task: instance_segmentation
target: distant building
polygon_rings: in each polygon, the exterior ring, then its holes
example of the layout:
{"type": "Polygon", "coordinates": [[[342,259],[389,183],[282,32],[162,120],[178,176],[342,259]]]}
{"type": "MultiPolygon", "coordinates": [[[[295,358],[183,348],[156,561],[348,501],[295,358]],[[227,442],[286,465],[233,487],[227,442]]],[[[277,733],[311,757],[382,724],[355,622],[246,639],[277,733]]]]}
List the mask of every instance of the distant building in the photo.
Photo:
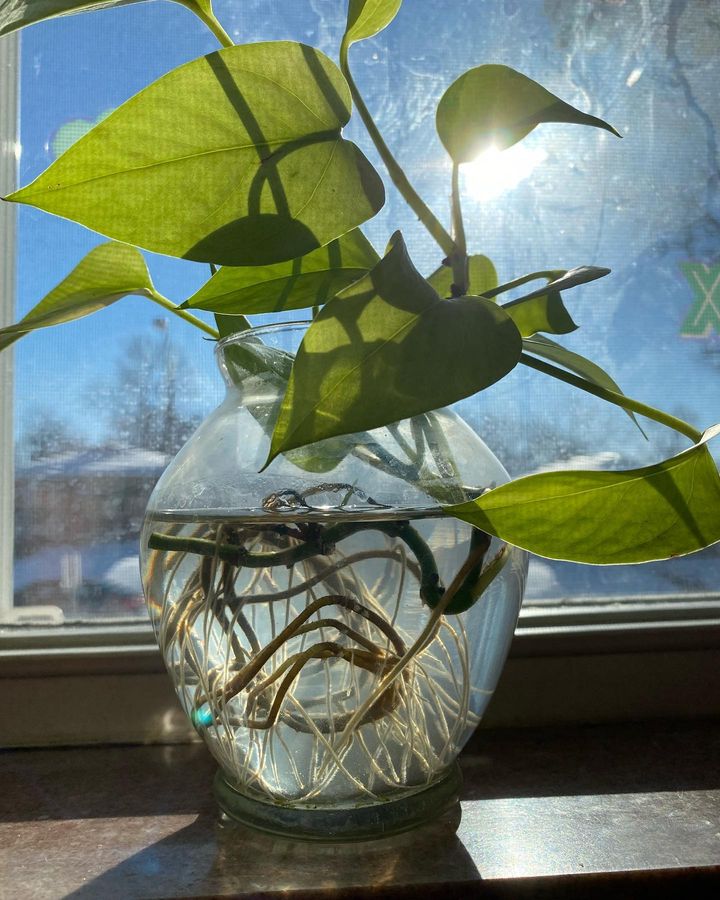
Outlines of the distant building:
{"type": "Polygon", "coordinates": [[[154,485],[171,458],[166,454],[138,448],[101,447],[57,454],[31,462],[16,469],[15,492],[15,605],[50,603],[60,606],[79,605],[103,606],[109,598],[119,601],[124,590],[129,606],[139,599],[139,575],[134,585],[131,578],[117,579],[118,563],[123,562],[122,571],[132,571],[132,557],[137,557],[137,541],[147,501],[154,485]]]}

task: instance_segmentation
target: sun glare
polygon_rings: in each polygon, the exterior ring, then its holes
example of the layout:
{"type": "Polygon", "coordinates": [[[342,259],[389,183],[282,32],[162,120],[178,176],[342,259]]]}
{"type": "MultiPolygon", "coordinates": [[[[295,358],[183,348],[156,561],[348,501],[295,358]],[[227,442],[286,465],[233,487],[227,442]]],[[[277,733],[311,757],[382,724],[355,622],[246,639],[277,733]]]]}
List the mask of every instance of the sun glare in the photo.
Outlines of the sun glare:
{"type": "Polygon", "coordinates": [[[537,166],[547,159],[547,152],[541,148],[531,149],[518,143],[506,150],[500,151],[493,147],[479,155],[475,160],[464,167],[465,185],[470,195],[476,200],[483,201],[495,199],[503,193],[514,188],[531,174],[537,166]]]}

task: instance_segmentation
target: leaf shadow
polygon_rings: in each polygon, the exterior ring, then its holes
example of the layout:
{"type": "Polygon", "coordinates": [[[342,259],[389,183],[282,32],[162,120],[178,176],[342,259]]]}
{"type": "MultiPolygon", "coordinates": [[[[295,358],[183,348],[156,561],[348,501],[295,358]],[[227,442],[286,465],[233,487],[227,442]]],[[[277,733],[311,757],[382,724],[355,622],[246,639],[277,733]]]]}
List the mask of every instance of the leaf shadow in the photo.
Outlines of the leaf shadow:
{"type": "MultiPolygon", "coordinates": [[[[248,215],[234,220],[211,232],[183,253],[184,258],[227,265],[250,265],[267,264],[302,255],[319,246],[320,242],[314,232],[294,216],[279,166],[284,159],[306,147],[340,140],[339,128],[322,130],[300,139],[289,141],[279,146],[271,144],[221,54],[213,53],[204,58],[257,150],[259,166],[251,181],[248,196],[248,215]],[[262,198],[265,187],[269,189],[275,212],[262,211],[262,198]],[[278,252],[277,246],[280,236],[284,245],[293,249],[285,256],[278,252]]],[[[303,55],[312,74],[335,112],[346,109],[308,47],[304,49],[303,55]]]]}
{"type": "MultiPolygon", "coordinates": [[[[708,539],[699,526],[697,519],[689,504],[688,500],[679,487],[671,472],[665,470],[646,480],[646,484],[660,495],[673,510],[698,542],[699,546],[706,546],[708,539]]],[[[703,452],[708,453],[707,448],[703,447],[695,451],[691,448],[690,453],[698,452],[698,457],[693,467],[692,484],[690,491],[690,500],[692,495],[697,466],[701,463],[703,452]]]]}

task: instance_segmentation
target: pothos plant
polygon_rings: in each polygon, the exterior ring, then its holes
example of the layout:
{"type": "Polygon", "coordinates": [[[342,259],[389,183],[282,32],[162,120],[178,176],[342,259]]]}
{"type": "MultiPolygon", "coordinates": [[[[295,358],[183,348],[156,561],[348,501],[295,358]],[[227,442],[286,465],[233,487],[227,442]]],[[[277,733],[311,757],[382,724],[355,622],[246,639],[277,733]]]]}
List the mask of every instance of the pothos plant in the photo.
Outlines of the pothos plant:
{"type": "MultiPolygon", "coordinates": [[[[215,16],[210,0],[176,0],[202,20],[223,48],[172,70],[123,104],[66,151],[34,181],[3,199],[34,206],[80,223],[108,237],[18,323],[0,330],[0,350],[31,331],[77,319],[131,294],[146,296],[216,339],[248,328],[245,316],[311,308],[313,318],[291,367],[283,400],[268,428],[272,433],[267,465],[277,456],[320,441],[387,425],[452,403],[489,387],[521,364],[616,405],[632,417],[643,415],[683,434],[691,445],[678,455],[646,467],[622,471],[556,471],[528,476],[454,503],[437,482],[426,487],[446,511],[485,533],[543,556],[592,564],[637,563],[690,553],[720,540],[720,478],[707,445],[719,427],[703,432],[669,414],[627,397],[603,369],[546,337],[573,331],[576,326],[564,304],[563,292],[609,273],[596,267],[533,272],[499,285],[492,262],[467,247],[461,207],[460,168],[490,146],[504,151],[544,123],[573,123],[617,133],[610,124],[576,109],[521,73],[502,65],[481,65],[464,73],[447,88],[437,107],[436,128],[451,161],[451,220],[447,228],[415,190],[383,138],[354,81],[349,62],[351,45],[379,34],[395,18],[403,0],[350,0],[338,65],[313,47],[291,41],[235,45],[215,16]],[[384,204],[384,182],[358,147],[342,135],[354,105],[394,185],[438,245],[440,266],[428,279],[416,271],[401,234],[396,231],[381,259],[359,229],[384,204]],[[213,275],[192,297],[177,305],[155,289],[139,248],[210,265],[213,275]],[[194,317],[191,308],[215,312],[217,329],[194,317]],[[533,289],[507,303],[502,295],[527,284],[533,289]]],[[[123,4],[74,0],[0,0],[0,35],[58,15],[123,4]]],[[[462,580],[435,602],[437,614],[450,610],[462,580]]],[[[476,577],[470,587],[477,598],[487,579],[476,577]]]]}

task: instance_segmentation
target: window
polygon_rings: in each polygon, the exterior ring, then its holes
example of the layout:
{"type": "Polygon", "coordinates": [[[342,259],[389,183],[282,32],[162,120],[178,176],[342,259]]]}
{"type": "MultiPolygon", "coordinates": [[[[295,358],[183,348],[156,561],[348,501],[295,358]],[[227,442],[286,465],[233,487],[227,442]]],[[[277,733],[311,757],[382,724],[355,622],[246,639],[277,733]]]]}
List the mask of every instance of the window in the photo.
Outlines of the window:
{"type": "MultiPolygon", "coordinates": [[[[493,60],[517,67],[569,101],[612,122],[625,137],[622,142],[594,130],[545,125],[502,157],[485,156],[465,171],[466,217],[471,247],[492,257],[503,281],[537,268],[606,265],[614,275],[567,298],[580,330],[562,341],[608,369],[626,392],[706,427],[717,420],[720,371],[720,159],[717,146],[720,8],[702,1],[651,0],[643,4],[614,0],[569,4],[556,0],[454,0],[440,9],[432,0],[409,0],[390,29],[353,49],[351,58],[361,90],[414,184],[441,216],[448,206],[449,165],[434,132],[434,105],[449,81],[469,66],[493,60]]],[[[195,334],[143,299],[129,298],[96,316],[19,341],[12,356],[0,356],[0,534],[8,532],[14,495],[15,542],[2,541],[0,607],[3,623],[57,624],[143,620],[134,546],[145,499],[162,468],[200,418],[218,402],[221,388],[209,353],[195,334]]],[[[19,182],[25,184],[109,110],[176,65],[216,48],[215,40],[177,4],[140,4],[59,19],[0,40],[0,65],[8,98],[17,72],[22,109],[16,136],[12,103],[2,103],[2,176],[8,184],[19,145],[19,182]]],[[[503,383],[460,406],[514,476],[552,465],[620,468],[652,462],[684,446],[680,438],[643,422],[649,442],[621,411],[519,370],[503,383]]],[[[593,569],[534,559],[528,587],[526,621],[549,624],[570,605],[607,617],[608,605],[624,600],[628,616],[642,607],[646,615],[713,618],[720,575],[720,551],[713,548],[689,558],[639,567],[593,569]]],[[[21,315],[61,279],[100,238],[70,223],[21,207],[14,240],[4,241],[2,270],[5,303],[17,268],[17,315],[21,315]]],[[[215,0],[216,13],[236,41],[299,38],[335,55],[344,22],[344,5],[330,0],[215,0]]],[[[379,249],[396,227],[402,228],[417,267],[430,273],[439,263],[438,250],[392,192],[384,210],[365,230],[379,249]]],[[[150,268],[162,292],[179,302],[208,277],[202,266],[148,254],[150,268]]],[[[354,119],[347,130],[383,171],[354,119]]],[[[2,206],[2,233],[12,236],[12,209],[2,206]]]]}

